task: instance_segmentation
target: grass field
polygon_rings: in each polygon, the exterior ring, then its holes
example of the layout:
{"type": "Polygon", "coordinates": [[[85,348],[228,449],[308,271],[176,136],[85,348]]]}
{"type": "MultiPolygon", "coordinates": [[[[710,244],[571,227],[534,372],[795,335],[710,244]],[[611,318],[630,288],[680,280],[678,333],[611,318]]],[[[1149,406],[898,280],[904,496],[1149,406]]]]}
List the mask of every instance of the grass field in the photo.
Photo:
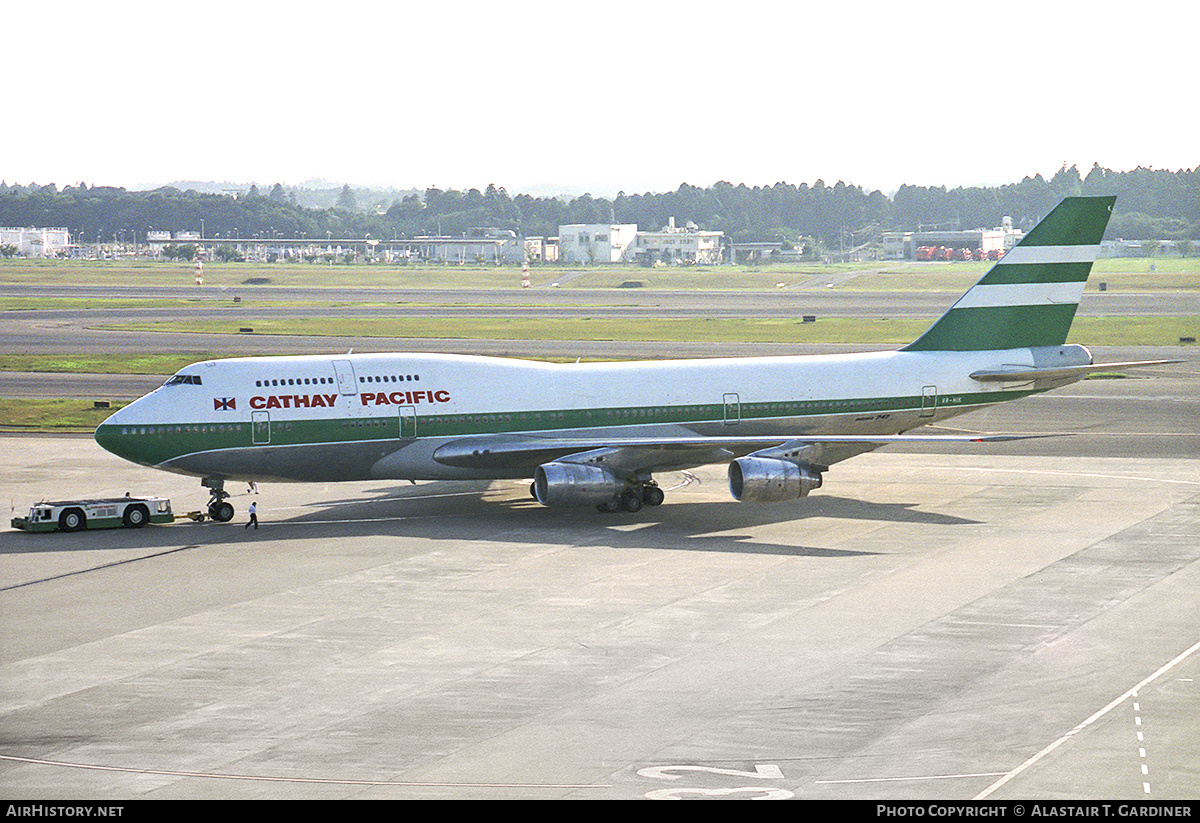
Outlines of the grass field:
{"type": "Polygon", "coordinates": [[[28,431],[51,432],[91,432],[104,420],[124,404],[114,403],[111,408],[101,409],[94,408],[92,402],[76,399],[0,399],[0,431],[19,432],[28,431]]]}
{"type": "MultiPolygon", "coordinates": [[[[1087,285],[1087,291],[1097,291],[1102,281],[1110,291],[1200,291],[1200,258],[1155,260],[1153,266],[1147,259],[1102,259],[1095,263],[1087,285]]],[[[938,291],[963,292],[983,276],[992,264],[980,262],[953,264],[911,264],[857,277],[834,288],[859,291],[938,291]]]]}
{"type": "MultiPolygon", "coordinates": [[[[428,318],[248,318],[241,310],[236,320],[123,325],[119,328],[161,332],[236,333],[242,326],[252,326],[257,334],[418,338],[664,341],[847,343],[900,346],[916,338],[931,324],[931,319],[828,318],[810,324],[794,319],[684,319],[639,326],[596,318],[487,319],[474,317],[428,318]]],[[[627,266],[535,267],[530,271],[534,285],[613,290],[613,303],[631,302],[630,281],[646,288],[710,291],[824,288],[828,279],[837,290],[965,292],[990,267],[989,263],[922,264],[881,262],[824,266],[690,267],[651,269],[627,266]]],[[[254,286],[352,288],[360,295],[355,305],[378,303],[371,290],[386,288],[485,290],[521,288],[518,267],[267,264],[205,263],[205,288],[219,295],[224,288],[252,299],[254,286]]],[[[194,268],[189,264],[142,261],[48,261],[0,260],[0,284],[29,286],[29,296],[0,298],[0,310],[131,308],[198,305],[199,299],[155,300],[88,298],[38,298],[34,287],[52,285],[171,285],[194,288],[194,268]]],[[[165,375],[212,355],[208,353],[166,354],[151,351],[138,355],[0,355],[0,371],[27,371],[165,375]]],[[[1093,292],[1103,280],[1110,291],[1200,291],[1200,259],[1103,259],[1096,264],[1088,288],[1093,292]]],[[[1200,317],[1077,318],[1069,341],[1101,346],[1175,345],[1182,336],[1198,336],[1200,317]]],[[[78,400],[0,400],[0,427],[13,430],[89,431],[111,412],[78,400]]],[[[307,301],[271,300],[272,307],[312,305],[307,301]]]]}
{"type": "MultiPolygon", "coordinates": [[[[836,284],[834,288],[855,290],[964,291],[992,265],[986,262],[940,263],[876,262],[821,265],[786,265],[648,268],[624,265],[568,266],[535,266],[529,272],[535,287],[558,283],[559,288],[619,289],[628,282],[640,283],[643,288],[699,290],[766,290],[780,287],[823,286],[818,280],[831,277],[838,281],[855,272],[859,274],[836,284]]],[[[204,263],[204,286],[213,289],[252,289],[256,284],[280,287],[325,286],[369,290],[375,288],[520,289],[521,271],[516,266],[358,265],[354,266],[281,263],[204,263]]],[[[0,260],[0,283],[39,285],[194,285],[194,267],[179,262],[127,261],[14,260],[0,260]]],[[[1132,290],[1200,290],[1200,258],[1122,258],[1097,261],[1090,288],[1103,279],[1111,287],[1132,290]]]]}
{"type": "Polygon", "coordinates": [[[125,353],[103,354],[81,354],[67,353],[45,354],[0,354],[0,372],[30,372],[96,374],[137,374],[168,375],[187,365],[213,357],[209,352],[164,354],[156,353],[129,354],[125,353]]]}
{"type": "MultiPolygon", "coordinates": [[[[915,339],[932,324],[932,318],[826,318],[807,324],[796,318],[692,318],[660,319],[651,324],[632,324],[604,318],[555,318],[403,317],[381,318],[345,317],[248,319],[244,316],[232,321],[212,320],[177,322],[115,324],[102,328],[163,333],[237,333],[240,327],[253,327],[254,334],[442,339],[625,341],[685,342],[690,341],[824,344],[828,343],[903,344],[915,339]]],[[[1169,317],[1080,317],[1073,322],[1069,341],[1103,345],[1176,345],[1183,336],[1198,337],[1200,316],[1173,316],[1169,317]]],[[[85,371],[78,367],[63,371],[85,371]]],[[[156,369],[145,373],[164,373],[156,369]]]]}

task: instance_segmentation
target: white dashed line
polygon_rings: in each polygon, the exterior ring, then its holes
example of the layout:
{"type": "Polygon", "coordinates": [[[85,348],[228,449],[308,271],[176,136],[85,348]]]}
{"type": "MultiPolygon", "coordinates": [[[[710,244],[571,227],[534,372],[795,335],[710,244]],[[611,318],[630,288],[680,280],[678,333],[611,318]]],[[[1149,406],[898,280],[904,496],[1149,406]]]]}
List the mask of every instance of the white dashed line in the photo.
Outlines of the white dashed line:
{"type": "MultiPolygon", "coordinates": [[[[1160,677],[1200,649],[1199,641],[1132,688],[1083,721],[1046,747],[1016,767],[975,797],[975,801],[985,799],[1023,772],[1091,725],[1125,702],[1129,698],[1137,695],[1139,690],[1160,677]]],[[[1135,725],[1141,727],[1141,719],[1139,715],[1135,720],[1135,725]]],[[[1144,783],[1145,792],[1149,792],[1149,783],[1144,783]]]]}

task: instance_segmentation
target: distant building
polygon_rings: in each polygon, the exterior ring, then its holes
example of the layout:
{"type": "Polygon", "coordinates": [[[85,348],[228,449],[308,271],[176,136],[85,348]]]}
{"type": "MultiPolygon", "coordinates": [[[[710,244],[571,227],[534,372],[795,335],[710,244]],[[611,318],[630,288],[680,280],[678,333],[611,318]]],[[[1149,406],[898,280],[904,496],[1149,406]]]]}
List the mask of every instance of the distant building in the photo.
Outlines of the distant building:
{"type": "Polygon", "coordinates": [[[885,232],[882,237],[882,257],[886,260],[903,260],[970,259],[963,255],[964,251],[976,259],[1000,256],[1018,243],[1024,233],[1012,227],[1011,218],[1005,217],[1001,226],[991,229],[977,229],[962,231],[933,231],[885,232]]]}
{"type": "Polygon", "coordinates": [[[637,224],[575,224],[559,226],[559,261],[566,263],[601,263],[628,262],[631,258],[637,235],[637,224]]]}
{"type": "Polygon", "coordinates": [[[201,241],[200,233],[195,231],[179,231],[174,233],[162,230],[148,230],[146,236],[147,244],[153,254],[157,256],[167,246],[173,243],[178,244],[188,244],[199,245],[201,241]]]}
{"type": "Polygon", "coordinates": [[[559,237],[548,237],[534,236],[524,238],[525,258],[531,262],[557,262],[559,258],[559,237]]]}
{"type": "Polygon", "coordinates": [[[27,257],[52,257],[66,251],[70,245],[68,228],[41,228],[5,227],[0,229],[0,245],[16,246],[17,254],[27,257]]]}
{"type": "Polygon", "coordinates": [[[1132,240],[1118,239],[1110,241],[1102,240],[1100,244],[1100,257],[1142,257],[1182,255],[1182,247],[1174,240],[1132,240]]]}
{"type": "Polygon", "coordinates": [[[884,232],[881,239],[881,254],[883,260],[894,260],[915,259],[916,247],[913,241],[914,232],[884,232]]]}
{"type": "Polygon", "coordinates": [[[776,260],[780,258],[783,252],[783,243],[779,241],[747,241],[743,242],[730,242],[730,251],[733,261],[741,263],[754,263],[771,260],[776,260]]]}
{"type": "Polygon", "coordinates": [[[525,260],[525,247],[514,231],[497,229],[473,229],[463,236],[430,236],[387,242],[389,246],[402,249],[405,257],[436,262],[467,264],[471,263],[520,264],[525,260]]]}
{"type": "Polygon", "coordinates": [[[702,231],[693,223],[689,222],[682,228],[676,227],[675,218],[671,216],[668,226],[657,232],[638,231],[635,247],[635,255],[639,262],[654,263],[716,264],[720,262],[722,231],[702,231]]]}

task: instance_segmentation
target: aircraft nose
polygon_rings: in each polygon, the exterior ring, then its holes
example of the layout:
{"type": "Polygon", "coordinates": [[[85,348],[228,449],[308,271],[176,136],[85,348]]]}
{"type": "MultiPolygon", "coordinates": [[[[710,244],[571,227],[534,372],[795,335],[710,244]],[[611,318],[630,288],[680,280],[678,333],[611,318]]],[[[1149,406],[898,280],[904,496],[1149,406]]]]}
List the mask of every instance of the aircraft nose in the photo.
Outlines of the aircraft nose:
{"type": "Polygon", "coordinates": [[[99,425],[94,434],[95,441],[104,449],[126,460],[147,465],[153,465],[145,451],[145,427],[133,424],[138,414],[132,410],[137,401],[133,404],[118,410],[99,425]]]}
{"type": "Polygon", "coordinates": [[[128,438],[128,425],[122,426],[123,419],[127,421],[127,407],[118,410],[103,421],[96,429],[94,433],[94,439],[102,448],[119,456],[125,457],[125,445],[128,438]],[[123,427],[126,434],[121,433],[123,427]]]}

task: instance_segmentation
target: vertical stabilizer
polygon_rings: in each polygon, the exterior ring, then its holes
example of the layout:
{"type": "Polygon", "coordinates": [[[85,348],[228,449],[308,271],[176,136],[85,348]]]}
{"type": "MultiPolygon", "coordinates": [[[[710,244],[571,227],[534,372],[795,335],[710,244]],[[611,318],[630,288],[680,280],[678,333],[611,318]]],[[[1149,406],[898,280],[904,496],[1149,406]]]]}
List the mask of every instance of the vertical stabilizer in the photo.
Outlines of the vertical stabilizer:
{"type": "Polygon", "coordinates": [[[1066,339],[1115,202],[1114,196],[1065,198],[919,339],[905,347],[904,351],[978,351],[1062,345],[1066,339]]]}

